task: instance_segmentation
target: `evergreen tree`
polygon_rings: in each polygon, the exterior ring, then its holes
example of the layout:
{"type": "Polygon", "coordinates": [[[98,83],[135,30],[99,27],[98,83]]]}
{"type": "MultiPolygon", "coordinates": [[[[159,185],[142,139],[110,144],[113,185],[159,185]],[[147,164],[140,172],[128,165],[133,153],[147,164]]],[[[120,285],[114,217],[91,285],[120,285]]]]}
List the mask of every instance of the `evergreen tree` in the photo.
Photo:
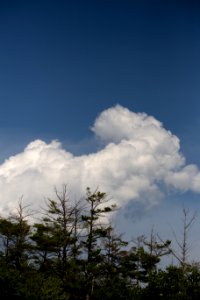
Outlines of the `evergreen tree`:
{"type": "Polygon", "coordinates": [[[16,214],[13,214],[7,218],[0,218],[0,238],[2,247],[1,248],[1,256],[5,265],[11,265],[17,269],[17,270],[21,271],[27,268],[31,262],[32,256],[33,245],[32,245],[30,237],[32,232],[31,231],[31,227],[28,223],[27,217],[31,215],[25,211],[27,207],[23,207],[20,200],[17,210],[16,214]]]}
{"type": "Polygon", "coordinates": [[[107,204],[108,200],[106,194],[98,190],[92,192],[90,188],[87,188],[86,193],[86,198],[87,208],[86,213],[82,215],[83,228],[85,232],[85,237],[82,242],[84,248],[85,262],[84,272],[85,278],[86,300],[92,299],[93,294],[95,285],[98,284],[98,279],[100,275],[101,266],[103,259],[101,245],[102,238],[106,238],[108,231],[109,224],[103,224],[103,217],[107,214],[111,213],[116,207],[115,205],[108,206],[107,204]]]}

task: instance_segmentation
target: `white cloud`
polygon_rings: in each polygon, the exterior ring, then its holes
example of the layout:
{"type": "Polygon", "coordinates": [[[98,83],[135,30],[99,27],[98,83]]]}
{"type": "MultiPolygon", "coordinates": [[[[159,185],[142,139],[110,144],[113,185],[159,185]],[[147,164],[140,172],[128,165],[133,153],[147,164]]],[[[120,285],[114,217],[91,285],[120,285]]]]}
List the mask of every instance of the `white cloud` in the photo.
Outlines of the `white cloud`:
{"type": "Polygon", "coordinates": [[[10,210],[14,207],[22,194],[26,203],[32,203],[35,207],[39,207],[43,202],[44,197],[53,196],[53,186],[59,187],[64,183],[68,184],[69,188],[74,196],[78,197],[84,195],[87,185],[93,189],[98,187],[112,197],[119,207],[127,204],[130,200],[143,202],[146,206],[153,205],[164,194],[164,190],[171,187],[183,191],[187,191],[200,192],[200,173],[196,165],[185,165],[185,159],[181,153],[179,139],[169,131],[165,129],[161,123],[153,117],[143,113],[135,113],[122,106],[118,105],[102,112],[95,121],[92,130],[96,136],[100,138],[105,144],[104,148],[97,152],[86,155],[76,156],[64,149],[58,141],[53,141],[48,144],[40,140],[36,140],[27,145],[23,152],[9,158],[4,163],[0,165],[0,207],[2,211],[10,210]]]}

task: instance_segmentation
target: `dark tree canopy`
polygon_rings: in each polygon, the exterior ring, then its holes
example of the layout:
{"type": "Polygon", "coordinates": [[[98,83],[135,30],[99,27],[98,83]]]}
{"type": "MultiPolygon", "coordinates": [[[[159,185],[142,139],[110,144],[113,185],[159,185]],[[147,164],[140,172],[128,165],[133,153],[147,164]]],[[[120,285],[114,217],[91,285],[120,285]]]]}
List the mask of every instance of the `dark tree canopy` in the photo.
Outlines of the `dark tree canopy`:
{"type": "MultiPolygon", "coordinates": [[[[98,190],[92,191],[87,187],[84,199],[75,203],[70,198],[67,191],[67,186],[63,185],[61,191],[55,190],[55,199],[48,199],[41,218],[38,222],[33,224],[29,222],[27,207],[23,207],[20,201],[16,214],[6,218],[0,217],[0,282],[1,298],[40,300],[61,299],[76,300],[107,300],[122,299],[126,300],[161,299],[181,299],[190,300],[200,299],[200,270],[198,264],[189,264],[186,260],[186,255],[182,255],[184,259],[184,264],[171,265],[161,268],[159,264],[164,256],[173,254],[170,240],[164,241],[153,232],[149,238],[143,236],[136,239],[137,241],[128,242],[123,239],[123,234],[118,234],[113,226],[108,222],[104,222],[104,217],[109,215],[116,207],[110,204],[106,194],[98,190]]],[[[186,225],[191,224],[185,220],[184,225],[185,233],[187,229],[186,225]]],[[[188,242],[184,234],[184,245],[188,242]]]]}

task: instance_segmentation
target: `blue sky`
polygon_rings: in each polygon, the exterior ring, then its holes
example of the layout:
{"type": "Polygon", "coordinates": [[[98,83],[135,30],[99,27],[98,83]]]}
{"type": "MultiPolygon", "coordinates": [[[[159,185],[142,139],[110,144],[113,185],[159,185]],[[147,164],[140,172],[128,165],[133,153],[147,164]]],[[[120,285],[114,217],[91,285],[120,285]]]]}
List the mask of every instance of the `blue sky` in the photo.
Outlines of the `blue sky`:
{"type": "MultiPolygon", "coordinates": [[[[166,130],[170,131],[180,139],[180,150],[183,154],[187,164],[195,164],[198,169],[200,165],[200,145],[199,140],[200,114],[200,4],[196,1],[136,1],[61,1],[8,1],[0,0],[0,157],[2,170],[8,170],[3,162],[18,154],[22,153],[27,145],[37,139],[41,140],[48,144],[53,140],[59,140],[62,144],[63,149],[76,156],[83,154],[88,155],[96,152],[102,147],[90,129],[99,115],[104,111],[118,104],[132,112],[143,112],[161,122],[166,130]]],[[[192,211],[199,209],[199,193],[189,190],[170,196],[163,205],[170,214],[171,207],[175,207],[181,215],[181,203],[187,201],[192,211]]],[[[162,217],[165,211],[159,205],[159,213],[162,217]]],[[[36,144],[34,149],[43,146],[36,144]]],[[[17,168],[14,161],[12,168],[17,168]]],[[[100,132],[97,127],[95,134],[100,132]]]]}

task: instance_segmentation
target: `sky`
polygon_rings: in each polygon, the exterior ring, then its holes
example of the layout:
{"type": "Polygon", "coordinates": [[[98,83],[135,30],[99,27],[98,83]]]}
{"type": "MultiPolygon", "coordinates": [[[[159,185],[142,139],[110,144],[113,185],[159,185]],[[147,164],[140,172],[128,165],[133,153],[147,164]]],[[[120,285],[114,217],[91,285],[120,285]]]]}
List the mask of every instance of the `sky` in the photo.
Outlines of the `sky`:
{"type": "Polygon", "coordinates": [[[200,119],[200,5],[198,1],[153,1],[141,0],[51,1],[24,1],[0,1],[0,212],[4,213],[15,208],[18,200],[22,195],[25,202],[30,203],[39,208],[43,198],[53,196],[53,187],[68,184],[72,200],[81,196],[88,185],[94,190],[98,185],[120,208],[114,217],[118,230],[126,234],[129,239],[141,234],[149,234],[152,228],[162,236],[167,238],[172,236],[172,226],[181,239],[182,221],[182,210],[185,206],[191,215],[197,212],[197,218],[189,236],[197,245],[193,249],[193,257],[200,260],[198,252],[200,220],[199,212],[200,208],[200,143],[199,139],[200,119]]]}

